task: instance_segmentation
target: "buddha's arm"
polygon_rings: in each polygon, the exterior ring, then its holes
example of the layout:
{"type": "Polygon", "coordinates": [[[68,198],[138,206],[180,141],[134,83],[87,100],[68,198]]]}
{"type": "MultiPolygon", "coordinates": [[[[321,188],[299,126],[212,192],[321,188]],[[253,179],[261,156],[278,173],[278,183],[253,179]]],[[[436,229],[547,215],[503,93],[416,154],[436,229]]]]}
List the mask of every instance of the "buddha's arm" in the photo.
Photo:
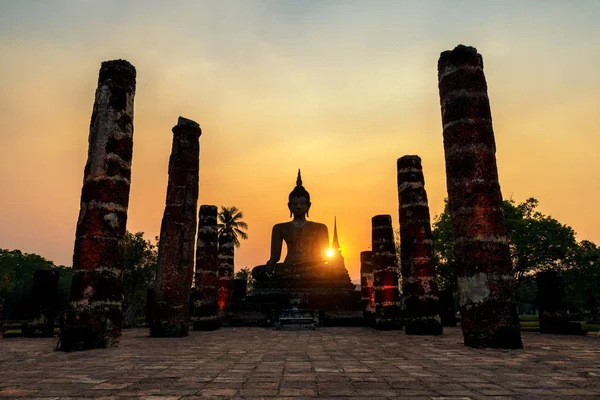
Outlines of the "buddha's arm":
{"type": "Polygon", "coordinates": [[[268,262],[267,260],[267,265],[275,265],[279,261],[281,256],[282,240],[281,230],[279,226],[275,225],[272,230],[271,243],[271,249],[270,258],[268,262]]]}

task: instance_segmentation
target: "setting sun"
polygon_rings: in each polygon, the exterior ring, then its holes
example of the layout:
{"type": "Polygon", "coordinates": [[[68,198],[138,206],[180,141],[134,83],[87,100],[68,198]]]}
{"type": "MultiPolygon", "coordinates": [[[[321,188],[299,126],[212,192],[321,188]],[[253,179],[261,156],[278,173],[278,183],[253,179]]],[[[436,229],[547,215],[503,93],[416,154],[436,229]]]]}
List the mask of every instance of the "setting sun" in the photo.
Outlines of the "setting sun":
{"type": "Polygon", "coordinates": [[[327,249],[326,252],[327,257],[329,258],[333,257],[335,253],[333,249],[329,248],[331,249],[327,249]]]}

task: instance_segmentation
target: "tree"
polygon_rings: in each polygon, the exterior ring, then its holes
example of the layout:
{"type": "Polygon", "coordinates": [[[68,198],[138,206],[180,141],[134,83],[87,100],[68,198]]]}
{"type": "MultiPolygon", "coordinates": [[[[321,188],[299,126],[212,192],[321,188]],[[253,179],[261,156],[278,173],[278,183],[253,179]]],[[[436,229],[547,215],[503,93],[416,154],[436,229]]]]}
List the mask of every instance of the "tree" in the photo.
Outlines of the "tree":
{"type": "MultiPolygon", "coordinates": [[[[133,327],[137,326],[137,319],[144,316],[146,303],[147,290],[152,285],[156,278],[158,250],[157,243],[152,244],[150,240],[146,240],[143,236],[143,232],[132,233],[127,231],[121,242],[123,254],[124,269],[123,274],[124,297],[123,312],[123,327],[133,327]]],[[[158,237],[154,240],[158,243],[158,237]]]]}
{"type": "MultiPolygon", "coordinates": [[[[550,216],[547,216],[536,210],[539,203],[535,198],[529,198],[525,202],[518,204],[512,199],[503,201],[503,205],[512,260],[512,269],[517,288],[524,282],[524,277],[537,271],[547,269],[566,270],[572,263],[571,259],[577,247],[575,233],[571,227],[562,224],[550,216]]],[[[436,264],[437,272],[440,278],[440,287],[456,289],[456,273],[452,230],[448,204],[446,199],[443,213],[436,217],[433,224],[434,257],[436,264]]]]}
{"type": "Polygon", "coordinates": [[[533,198],[529,198],[523,203],[516,205],[513,199],[504,202],[504,208],[513,263],[513,272],[518,287],[526,274],[541,270],[565,270],[569,265],[570,259],[577,247],[574,230],[570,227],[562,224],[555,219],[536,211],[539,202],[533,198]]]}
{"type": "Polygon", "coordinates": [[[35,254],[24,253],[19,250],[10,250],[0,249],[0,308],[6,318],[23,318],[26,314],[35,271],[40,270],[60,269],[60,274],[59,289],[60,305],[66,305],[66,300],[68,297],[68,291],[70,287],[70,275],[71,269],[63,266],[57,266],[52,262],[39,255],[35,254]],[[67,276],[68,282],[63,276],[67,276]],[[65,291],[64,286],[67,286],[65,291]]]}
{"type": "Polygon", "coordinates": [[[452,234],[452,230],[448,202],[446,198],[444,201],[444,211],[439,215],[434,218],[432,233],[433,249],[433,259],[438,279],[438,284],[441,290],[448,290],[457,291],[457,287],[456,270],[454,252],[454,244],[452,234]]]}
{"type": "Polygon", "coordinates": [[[240,247],[240,238],[244,240],[248,239],[248,234],[244,231],[248,229],[248,225],[242,221],[243,217],[243,214],[236,206],[228,207],[221,206],[221,210],[218,214],[218,229],[219,239],[223,236],[228,235],[233,238],[234,247],[240,247]]]}
{"type": "Polygon", "coordinates": [[[598,302],[600,298],[600,247],[590,241],[584,240],[577,247],[572,256],[572,266],[565,274],[565,278],[567,285],[567,292],[572,305],[576,308],[587,308],[591,316],[593,321],[600,321],[600,312],[598,308],[598,302]]]}
{"type": "Polygon", "coordinates": [[[254,280],[252,276],[251,271],[248,267],[245,267],[235,272],[234,277],[234,279],[243,279],[247,281],[248,288],[252,288],[254,284],[254,280]]]}

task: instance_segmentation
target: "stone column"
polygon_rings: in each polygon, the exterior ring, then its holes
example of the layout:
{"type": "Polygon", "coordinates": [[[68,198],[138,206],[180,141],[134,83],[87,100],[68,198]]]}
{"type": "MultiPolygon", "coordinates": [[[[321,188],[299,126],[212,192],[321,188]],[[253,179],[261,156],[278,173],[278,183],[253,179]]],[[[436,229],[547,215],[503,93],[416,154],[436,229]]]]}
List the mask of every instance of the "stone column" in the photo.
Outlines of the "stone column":
{"type": "Polygon", "coordinates": [[[211,205],[201,205],[199,213],[198,234],[196,256],[196,269],[195,280],[196,294],[192,316],[193,330],[211,330],[219,327],[218,314],[218,296],[217,281],[218,259],[218,236],[217,217],[218,211],[217,206],[211,205]]]}
{"type": "Polygon", "coordinates": [[[157,290],[150,333],[154,337],[174,337],[187,336],[189,332],[189,302],[194,266],[194,245],[196,230],[196,219],[199,177],[199,139],[201,132],[199,125],[191,120],[179,117],[177,125],[172,129],[173,135],[172,151],[169,161],[169,172],[165,211],[162,220],[158,254],[157,290]]]}
{"type": "Polygon", "coordinates": [[[374,279],[374,290],[375,312],[374,318],[375,328],[380,329],[401,329],[402,325],[398,285],[398,269],[392,221],[390,215],[377,215],[372,218],[372,256],[374,279]]]}
{"type": "Polygon", "coordinates": [[[373,318],[375,310],[374,278],[373,264],[372,259],[372,251],[364,251],[360,253],[361,288],[362,303],[364,304],[363,317],[367,325],[373,325],[374,320],[373,318]]]}
{"type": "Polygon", "coordinates": [[[133,140],[133,112],[136,81],[136,69],[126,60],[114,60],[101,63],[90,126],[88,156],[85,168],[74,250],[71,298],[64,329],[61,335],[61,348],[66,351],[80,349],[109,347],[117,344],[121,333],[123,289],[123,261],[120,241],[125,234],[129,199],[133,140]]]}
{"type": "Polygon", "coordinates": [[[510,255],[495,156],[495,143],[489,102],[482,58],[475,48],[459,45],[454,50],[442,52],[438,64],[438,77],[442,116],[449,207],[454,240],[464,344],[473,347],[522,348],[522,343],[516,305],[510,255]]]}
{"type": "Polygon", "coordinates": [[[220,312],[228,311],[230,307],[232,298],[233,290],[234,260],[234,246],[233,239],[228,235],[221,235],[219,239],[218,260],[219,264],[218,269],[218,303],[220,312]]]}
{"type": "Polygon", "coordinates": [[[407,334],[426,335],[442,335],[442,327],[439,312],[439,293],[435,277],[434,265],[432,259],[432,237],[427,196],[424,186],[424,179],[420,156],[405,156],[397,159],[397,176],[399,204],[401,271],[403,286],[403,311],[405,330],[407,334]]]}
{"type": "Polygon", "coordinates": [[[537,300],[539,312],[539,323],[540,333],[553,334],[582,334],[581,324],[576,322],[570,322],[564,279],[561,273],[557,271],[542,271],[535,274],[538,288],[537,300]]]}
{"type": "Polygon", "coordinates": [[[34,270],[33,283],[30,294],[31,315],[32,320],[22,325],[22,330],[23,336],[36,337],[54,337],[54,323],[58,306],[59,270],[34,270]]]}

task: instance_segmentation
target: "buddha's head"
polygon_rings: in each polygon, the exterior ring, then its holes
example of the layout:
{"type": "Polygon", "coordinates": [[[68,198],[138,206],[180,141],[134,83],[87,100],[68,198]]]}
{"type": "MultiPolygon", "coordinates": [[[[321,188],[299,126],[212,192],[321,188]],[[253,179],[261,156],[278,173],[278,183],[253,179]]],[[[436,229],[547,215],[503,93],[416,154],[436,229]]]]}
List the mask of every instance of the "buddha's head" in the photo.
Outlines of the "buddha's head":
{"type": "Polygon", "coordinates": [[[288,203],[288,207],[290,211],[290,218],[293,214],[296,218],[297,217],[303,218],[306,214],[307,217],[311,204],[310,199],[310,195],[302,185],[301,173],[299,169],[295,189],[289,194],[288,203]]]}

